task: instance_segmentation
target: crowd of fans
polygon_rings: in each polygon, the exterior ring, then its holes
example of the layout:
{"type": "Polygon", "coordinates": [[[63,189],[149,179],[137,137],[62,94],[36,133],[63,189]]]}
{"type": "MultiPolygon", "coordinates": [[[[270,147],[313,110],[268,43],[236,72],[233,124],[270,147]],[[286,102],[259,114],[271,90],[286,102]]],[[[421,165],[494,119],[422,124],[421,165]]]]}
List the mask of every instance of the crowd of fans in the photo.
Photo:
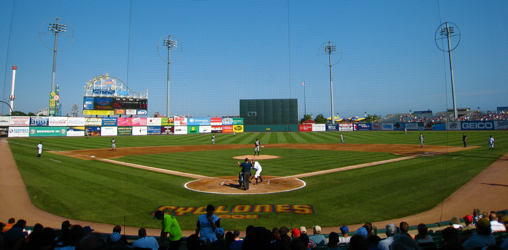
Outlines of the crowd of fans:
{"type": "Polygon", "coordinates": [[[460,117],[460,121],[503,121],[507,120],[508,116],[508,115],[505,111],[501,111],[497,113],[488,111],[487,113],[484,113],[480,111],[476,111],[464,116],[460,117]]]}
{"type": "MultiPolygon", "coordinates": [[[[440,231],[431,233],[425,224],[418,224],[416,235],[411,234],[409,225],[405,222],[401,222],[398,227],[392,223],[388,224],[385,231],[386,237],[376,236],[376,228],[370,223],[366,223],[349,236],[350,232],[347,226],[340,227],[340,233],[332,232],[326,237],[321,232],[321,227],[317,225],[312,227],[312,232],[308,232],[305,226],[290,229],[286,226],[276,227],[271,230],[251,225],[246,228],[246,235],[242,238],[241,232],[237,230],[225,232],[220,225],[220,219],[213,220],[213,210],[211,209],[202,217],[211,223],[209,229],[212,235],[203,230],[203,225],[198,220],[198,227],[195,234],[190,235],[186,240],[185,244],[178,245],[178,249],[199,250],[266,250],[310,250],[314,249],[349,250],[497,250],[508,250],[508,215],[499,215],[495,211],[482,213],[476,208],[471,215],[463,216],[463,224],[457,215],[453,217],[449,226],[440,231]],[[440,237],[438,245],[432,236],[439,232],[440,237]]],[[[0,222],[0,250],[147,250],[166,250],[167,246],[155,237],[147,236],[145,228],[140,228],[138,232],[139,238],[130,243],[122,233],[120,226],[115,226],[112,233],[108,235],[94,233],[93,229],[88,226],[72,225],[68,221],[64,221],[59,230],[44,227],[40,224],[35,224],[32,230],[26,230],[26,221],[22,219],[16,221],[13,217],[5,224],[0,222]]],[[[161,236],[164,232],[164,214],[156,214],[156,218],[162,220],[162,227],[161,236]]],[[[209,205],[207,209],[214,207],[209,205]]]]}

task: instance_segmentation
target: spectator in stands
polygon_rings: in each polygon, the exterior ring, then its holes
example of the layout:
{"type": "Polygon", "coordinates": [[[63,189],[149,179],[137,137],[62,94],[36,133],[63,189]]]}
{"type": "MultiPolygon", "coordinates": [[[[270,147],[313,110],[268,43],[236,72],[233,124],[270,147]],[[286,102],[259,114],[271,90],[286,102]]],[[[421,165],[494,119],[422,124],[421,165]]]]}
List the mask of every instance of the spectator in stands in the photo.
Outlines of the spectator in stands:
{"type": "Polygon", "coordinates": [[[38,223],[34,225],[33,230],[28,237],[28,248],[31,249],[37,249],[39,248],[40,240],[40,234],[43,229],[43,225],[42,225],[38,223]]]}
{"type": "Polygon", "coordinates": [[[75,250],[75,248],[76,246],[83,236],[83,230],[82,226],[78,225],[73,225],[70,229],[70,244],[59,249],[62,250],[75,250]]]}
{"type": "Polygon", "coordinates": [[[504,250],[508,250],[508,239],[506,239],[500,244],[500,248],[502,248],[504,250]]]}
{"type": "Polygon", "coordinates": [[[465,231],[463,230],[468,230],[473,229],[473,217],[469,215],[467,215],[462,219],[464,219],[465,225],[462,230],[465,231]]]}
{"type": "Polygon", "coordinates": [[[442,231],[443,240],[441,250],[464,250],[464,248],[461,241],[459,237],[459,232],[458,230],[453,228],[454,227],[448,227],[443,230],[442,231]]]}
{"type": "MultiPolygon", "coordinates": [[[[233,250],[241,250],[242,248],[243,241],[244,240],[240,239],[240,231],[236,230],[234,230],[234,240],[230,245],[230,249],[233,250]]],[[[276,230],[278,231],[278,229],[276,230]]],[[[277,233],[278,236],[278,232],[277,233]]]]}
{"type": "Polygon", "coordinates": [[[207,206],[206,210],[206,214],[201,215],[198,217],[197,226],[195,233],[200,236],[201,240],[203,241],[207,241],[212,242],[216,240],[215,231],[216,228],[220,227],[220,218],[214,214],[215,207],[211,204],[207,206]]]}
{"type": "Polygon", "coordinates": [[[403,227],[405,228],[405,226],[401,227],[401,233],[397,234],[393,236],[393,241],[390,247],[391,250],[400,250],[415,249],[419,249],[419,246],[417,242],[412,238],[410,234],[406,233],[409,231],[403,231],[403,227]]]}
{"type": "Polygon", "coordinates": [[[20,219],[16,222],[17,223],[12,226],[14,227],[18,227],[22,229],[23,231],[26,227],[26,221],[24,219],[20,219]]]}
{"type": "MultiPolygon", "coordinates": [[[[368,243],[365,237],[362,236],[357,234],[357,235],[352,236],[349,245],[349,249],[352,250],[368,250],[368,243]]],[[[357,232],[358,234],[358,229],[357,232]]],[[[364,230],[359,230],[362,231],[364,230]]],[[[361,228],[363,228],[362,226],[361,228]]]]}
{"type": "Polygon", "coordinates": [[[391,223],[386,226],[386,232],[387,238],[384,239],[379,242],[377,247],[384,250],[390,250],[390,247],[393,242],[394,239],[393,238],[396,233],[398,233],[398,230],[395,224],[391,223]]]}
{"type": "Polygon", "coordinates": [[[487,218],[482,218],[477,222],[476,227],[476,232],[468,239],[463,243],[463,245],[466,250],[471,250],[477,247],[482,247],[490,245],[495,245],[496,241],[493,235],[492,234],[491,226],[487,218]]]}
{"type": "Polygon", "coordinates": [[[473,225],[476,225],[476,222],[480,219],[482,218],[482,214],[480,210],[478,209],[474,209],[473,214],[473,225]]]}
{"type": "MultiPolygon", "coordinates": [[[[164,214],[163,211],[158,210],[154,214],[157,219],[161,221],[161,231],[159,241],[159,246],[163,245],[166,238],[169,233],[169,250],[178,250],[181,244],[182,232],[178,222],[175,217],[169,214],[164,214]]],[[[198,227],[196,231],[198,235],[200,226],[199,225],[203,218],[201,214],[198,224],[198,227]]],[[[208,210],[206,215],[205,213],[205,218],[209,214],[208,210]]],[[[215,233],[212,237],[216,238],[215,233]]],[[[211,222],[211,217],[209,221],[211,222]]]]}
{"type": "Polygon", "coordinates": [[[362,237],[366,240],[368,235],[367,229],[364,227],[360,227],[358,230],[357,228],[356,235],[358,235],[362,237]]]}
{"type": "Polygon", "coordinates": [[[418,234],[415,238],[419,239],[416,241],[419,243],[428,243],[433,242],[432,236],[428,235],[428,229],[426,225],[422,223],[420,224],[419,224],[417,228],[418,230],[418,234]]]}
{"type": "Polygon", "coordinates": [[[370,248],[368,249],[377,247],[378,244],[381,239],[379,236],[375,235],[375,231],[374,233],[375,227],[370,222],[366,222],[363,227],[365,227],[368,233],[367,237],[368,247],[370,248]]]}
{"type": "Polygon", "coordinates": [[[244,250],[257,250],[261,249],[266,250],[282,250],[289,249],[289,244],[287,249],[282,242],[277,239],[273,233],[268,230],[264,228],[255,228],[249,232],[246,236],[242,248],[244,250]]]}
{"type": "Polygon", "coordinates": [[[490,218],[490,223],[492,232],[506,231],[505,225],[499,222],[497,217],[497,213],[494,211],[492,211],[489,216],[490,218]]]}
{"type": "Polygon", "coordinates": [[[301,233],[299,229],[297,228],[293,228],[291,232],[292,238],[292,239],[296,239],[300,238],[301,233]]]}
{"type": "Polygon", "coordinates": [[[340,226],[341,235],[343,236],[339,237],[339,245],[344,244],[349,244],[351,238],[352,237],[347,234],[349,234],[349,230],[347,226],[342,226],[341,228],[340,226]]]}
{"type": "Polygon", "coordinates": [[[283,227],[280,227],[279,232],[281,241],[287,249],[288,248],[289,248],[291,240],[291,236],[290,238],[288,234],[289,233],[289,229],[285,226],[281,226],[283,227]]]}
{"type": "Polygon", "coordinates": [[[303,234],[307,234],[307,231],[305,226],[301,226],[300,229],[300,233],[303,234]]]}
{"type": "Polygon", "coordinates": [[[56,244],[55,238],[56,240],[57,236],[57,235],[56,231],[51,228],[43,228],[40,233],[38,239],[39,237],[39,243],[36,249],[41,250],[52,250],[55,248],[56,244]]]}
{"type": "Polygon", "coordinates": [[[139,239],[135,240],[132,244],[132,246],[134,249],[139,248],[148,248],[153,250],[157,250],[159,249],[159,245],[157,241],[158,240],[151,236],[147,236],[146,229],[144,228],[140,228],[138,231],[138,233],[139,239]]]}
{"type": "Polygon", "coordinates": [[[101,250],[107,247],[109,245],[108,244],[104,238],[103,238],[99,235],[94,234],[90,234],[82,239],[76,246],[76,250],[101,250]]]}
{"type": "MultiPolygon", "coordinates": [[[[127,239],[126,239],[125,235],[121,235],[121,232],[122,230],[120,225],[116,225],[113,229],[113,235],[114,233],[118,233],[119,236],[120,234],[120,239],[119,239],[123,244],[121,245],[128,245],[127,239]]],[[[121,244],[116,241],[115,240],[115,244],[121,244]]],[[[109,243],[112,244],[112,242],[110,239],[109,243]]],[[[115,239],[117,236],[118,235],[115,235],[115,239]]]]}
{"type": "Polygon", "coordinates": [[[404,222],[401,222],[400,225],[400,234],[406,234],[414,240],[414,235],[409,234],[409,227],[408,223],[404,222]]]}
{"type": "Polygon", "coordinates": [[[326,238],[321,234],[321,227],[318,225],[317,225],[313,227],[313,235],[309,235],[309,239],[313,241],[316,244],[323,244],[321,245],[327,244],[326,238]]]}
{"type": "Polygon", "coordinates": [[[219,227],[215,229],[215,233],[217,240],[213,242],[210,244],[211,250],[228,250],[228,245],[224,238],[225,232],[223,228],[221,227],[219,227]]]}
{"type": "Polygon", "coordinates": [[[9,230],[10,230],[15,223],[15,218],[10,218],[8,221],[8,222],[4,227],[2,230],[3,235],[4,234],[9,230]]]}
{"type": "Polygon", "coordinates": [[[311,242],[308,235],[306,234],[301,234],[300,238],[302,241],[304,245],[306,250],[309,249],[314,248],[317,246],[312,242],[313,247],[312,245],[311,247],[311,242]]]}
{"type": "Polygon", "coordinates": [[[196,234],[191,234],[187,239],[186,248],[189,250],[201,250],[201,241],[200,237],[196,234]]]}
{"type": "Polygon", "coordinates": [[[230,249],[230,245],[235,241],[235,237],[233,232],[229,231],[225,233],[225,239],[227,243],[228,249],[230,249]]]}
{"type": "Polygon", "coordinates": [[[330,250],[342,250],[342,249],[338,247],[339,239],[339,235],[337,233],[333,232],[332,231],[329,235],[328,245],[329,249],[330,250]]]}
{"type": "Polygon", "coordinates": [[[272,229],[272,233],[280,240],[281,238],[279,234],[279,228],[275,227],[272,229]]]}
{"type": "Polygon", "coordinates": [[[291,241],[290,246],[290,250],[307,250],[307,248],[304,243],[300,238],[295,238],[291,241]]]}
{"type": "Polygon", "coordinates": [[[503,215],[499,217],[499,221],[504,225],[508,232],[508,215],[503,215]]]}
{"type": "Polygon", "coordinates": [[[2,232],[5,225],[3,222],[0,222],[0,235],[4,235],[3,234],[2,232]]]}
{"type": "Polygon", "coordinates": [[[25,246],[25,240],[23,232],[21,228],[12,226],[13,227],[4,233],[3,242],[3,249],[6,250],[14,250],[23,249],[25,246]]]}
{"type": "Polygon", "coordinates": [[[458,229],[462,229],[462,226],[459,218],[457,217],[459,216],[454,215],[451,220],[451,221],[453,228],[458,229]]]}
{"type": "Polygon", "coordinates": [[[68,220],[61,222],[61,228],[58,232],[57,230],[57,247],[66,246],[70,244],[70,229],[71,225],[69,221],[68,220]],[[66,244],[65,246],[64,244],[64,240],[66,244]]]}
{"type": "Polygon", "coordinates": [[[86,226],[84,227],[83,228],[83,233],[84,233],[83,237],[85,237],[92,233],[92,232],[95,230],[90,227],[91,226],[86,226]]]}

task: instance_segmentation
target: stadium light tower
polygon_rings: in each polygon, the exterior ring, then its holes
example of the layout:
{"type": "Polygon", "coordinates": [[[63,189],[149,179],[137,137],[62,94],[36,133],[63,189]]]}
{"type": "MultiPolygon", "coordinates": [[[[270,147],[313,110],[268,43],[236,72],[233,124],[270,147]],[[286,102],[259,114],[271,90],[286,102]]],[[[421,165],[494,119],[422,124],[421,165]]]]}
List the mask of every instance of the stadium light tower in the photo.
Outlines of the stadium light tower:
{"type": "Polygon", "coordinates": [[[452,59],[452,55],[451,51],[455,49],[459,45],[461,37],[460,31],[458,27],[454,24],[450,22],[445,22],[439,26],[435,34],[435,42],[437,47],[444,52],[449,52],[449,59],[451,79],[452,91],[453,110],[454,114],[454,119],[457,119],[458,117],[456,105],[456,101],[454,81],[453,66],[452,59]],[[443,39],[447,39],[447,49],[443,44],[443,39]],[[455,39],[453,40],[454,45],[452,49],[452,43],[451,39],[455,39]],[[455,32],[455,28],[457,29],[457,33],[455,32]],[[439,42],[437,41],[441,41],[441,45],[439,42]],[[439,36],[438,34],[439,31],[439,36]]]}
{"type": "Polygon", "coordinates": [[[331,41],[326,42],[321,45],[318,51],[318,57],[324,56],[323,58],[327,57],[328,61],[326,64],[320,57],[320,61],[324,64],[328,66],[329,66],[330,78],[331,103],[331,120],[332,124],[335,124],[334,115],[333,87],[333,83],[332,66],[336,64],[341,60],[342,56],[342,52],[337,44],[331,41]],[[340,55],[338,61],[334,63],[332,61],[332,54],[338,54],[340,55]],[[337,46],[338,48],[340,50],[337,50],[337,46]]]}
{"type": "Polygon", "coordinates": [[[169,117],[170,113],[170,69],[171,59],[170,54],[171,50],[177,50],[181,53],[180,54],[177,60],[173,61],[175,62],[179,60],[180,59],[182,50],[181,49],[181,45],[178,49],[178,44],[179,42],[177,38],[173,36],[173,41],[171,35],[168,35],[166,40],[164,36],[159,40],[158,47],[158,52],[160,57],[163,61],[167,62],[167,106],[166,117],[169,117]],[[159,48],[162,48],[167,49],[167,61],[166,59],[162,57],[161,53],[159,52],[159,48]],[[161,43],[162,40],[162,45],[161,43]]]}

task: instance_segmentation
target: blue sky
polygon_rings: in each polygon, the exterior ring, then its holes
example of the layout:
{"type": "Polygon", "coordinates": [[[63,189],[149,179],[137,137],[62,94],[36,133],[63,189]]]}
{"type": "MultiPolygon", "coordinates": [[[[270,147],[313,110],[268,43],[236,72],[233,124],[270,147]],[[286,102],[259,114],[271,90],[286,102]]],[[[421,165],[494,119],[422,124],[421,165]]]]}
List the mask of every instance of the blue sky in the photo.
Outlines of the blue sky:
{"type": "MultiPolygon", "coordinates": [[[[85,83],[97,75],[108,73],[126,83],[132,91],[138,92],[148,89],[149,95],[148,111],[150,115],[156,112],[166,113],[166,85],[167,65],[157,54],[157,43],[160,38],[169,34],[178,38],[182,51],[181,59],[171,64],[171,115],[191,115],[195,117],[205,117],[215,115],[239,115],[239,99],[298,98],[300,118],[304,113],[304,89],[301,82],[306,81],[306,109],[309,114],[331,116],[329,68],[320,61],[318,56],[320,45],[330,40],[340,45],[343,58],[333,67],[334,109],[342,117],[363,116],[364,112],[381,115],[429,109],[438,112],[452,107],[450,76],[448,56],[435,46],[434,34],[441,23],[454,22],[462,34],[460,44],[452,53],[458,107],[489,110],[508,105],[508,0],[483,1],[256,1],[56,1],[1,0],[0,5],[0,99],[7,102],[10,92],[12,65],[17,65],[15,111],[32,112],[47,107],[51,83],[53,53],[41,43],[38,32],[47,20],[58,17],[68,22],[74,31],[74,41],[67,49],[58,52],[55,84],[60,85],[61,102],[64,115],[71,110],[72,104],[77,103],[81,111],[85,83]]],[[[67,46],[70,39],[60,38],[59,48],[67,46]]],[[[0,113],[8,113],[7,105],[1,104],[0,113]]],[[[45,42],[52,38],[42,35],[45,42]]]]}

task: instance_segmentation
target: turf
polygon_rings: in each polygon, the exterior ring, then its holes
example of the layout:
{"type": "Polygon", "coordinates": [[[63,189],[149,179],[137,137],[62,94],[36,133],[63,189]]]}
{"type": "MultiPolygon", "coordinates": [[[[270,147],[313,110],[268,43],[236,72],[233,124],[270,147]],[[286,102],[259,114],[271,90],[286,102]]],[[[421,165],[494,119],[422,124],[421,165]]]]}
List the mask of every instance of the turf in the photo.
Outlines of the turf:
{"type": "MultiPolygon", "coordinates": [[[[308,215],[289,213],[251,213],[261,215],[258,220],[240,219],[222,219],[225,230],[243,229],[250,224],[267,227],[311,225],[334,226],[397,218],[425,211],[435,206],[503,155],[508,151],[508,133],[501,131],[484,132],[472,131],[467,133],[469,145],[481,146],[475,149],[431,157],[424,157],[367,168],[303,178],[308,186],[299,190],[285,193],[264,195],[219,195],[199,193],[187,190],[182,187],[190,178],[163,174],[96,161],[86,161],[69,157],[44,153],[41,159],[37,158],[35,146],[39,141],[43,141],[45,150],[67,150],[109,148],[111,137],[71,138],[9,138],[10,146],[33,203],[41,209],[57,215],[80,220],[117,224],[139,227],[157,227],[149,214],[156,208],[163,205],[190,206],[225,205],[228,209],[235,205],[278,204],[300,204],[313,206],[314,214],[308,215]],[[488,152],[487,139],[491,133],[496,139],[496,151],[488,152]]],[[[281,159],[263,161],[264,175],[287,175],[314,171],[398,157],[387,153],[348,152],[266,148],[262,151],[282,155],[281,159]]],[[[231,175],[231,171],[237,172],[236,161],[230,158],[232,154],[243,154],[242,150],[211,151],[125,157],[120,160],[212,176],[231,175]]],[[[216,144],[249,144],[259,137],[262,143],[339,143],[339,132],[308,133],[242,133],[216,136],[216,144]]],[[[170,145],[199,145],[211,143],[211,135],[187,135],[183,136],[161,136],[115,137],[118,147],[170,145]]],[[[418,132],[410,132],[407,136],[400,132],[369,132],[343,133],[347,143],[418,144],[418,132]]],[[[462,132],[424,132],[426,144],[435,145],[462,146],[462,132]]],[[[198,215],[189,214],[177,217],[183,229],[194,229],[198,215]]]]}

